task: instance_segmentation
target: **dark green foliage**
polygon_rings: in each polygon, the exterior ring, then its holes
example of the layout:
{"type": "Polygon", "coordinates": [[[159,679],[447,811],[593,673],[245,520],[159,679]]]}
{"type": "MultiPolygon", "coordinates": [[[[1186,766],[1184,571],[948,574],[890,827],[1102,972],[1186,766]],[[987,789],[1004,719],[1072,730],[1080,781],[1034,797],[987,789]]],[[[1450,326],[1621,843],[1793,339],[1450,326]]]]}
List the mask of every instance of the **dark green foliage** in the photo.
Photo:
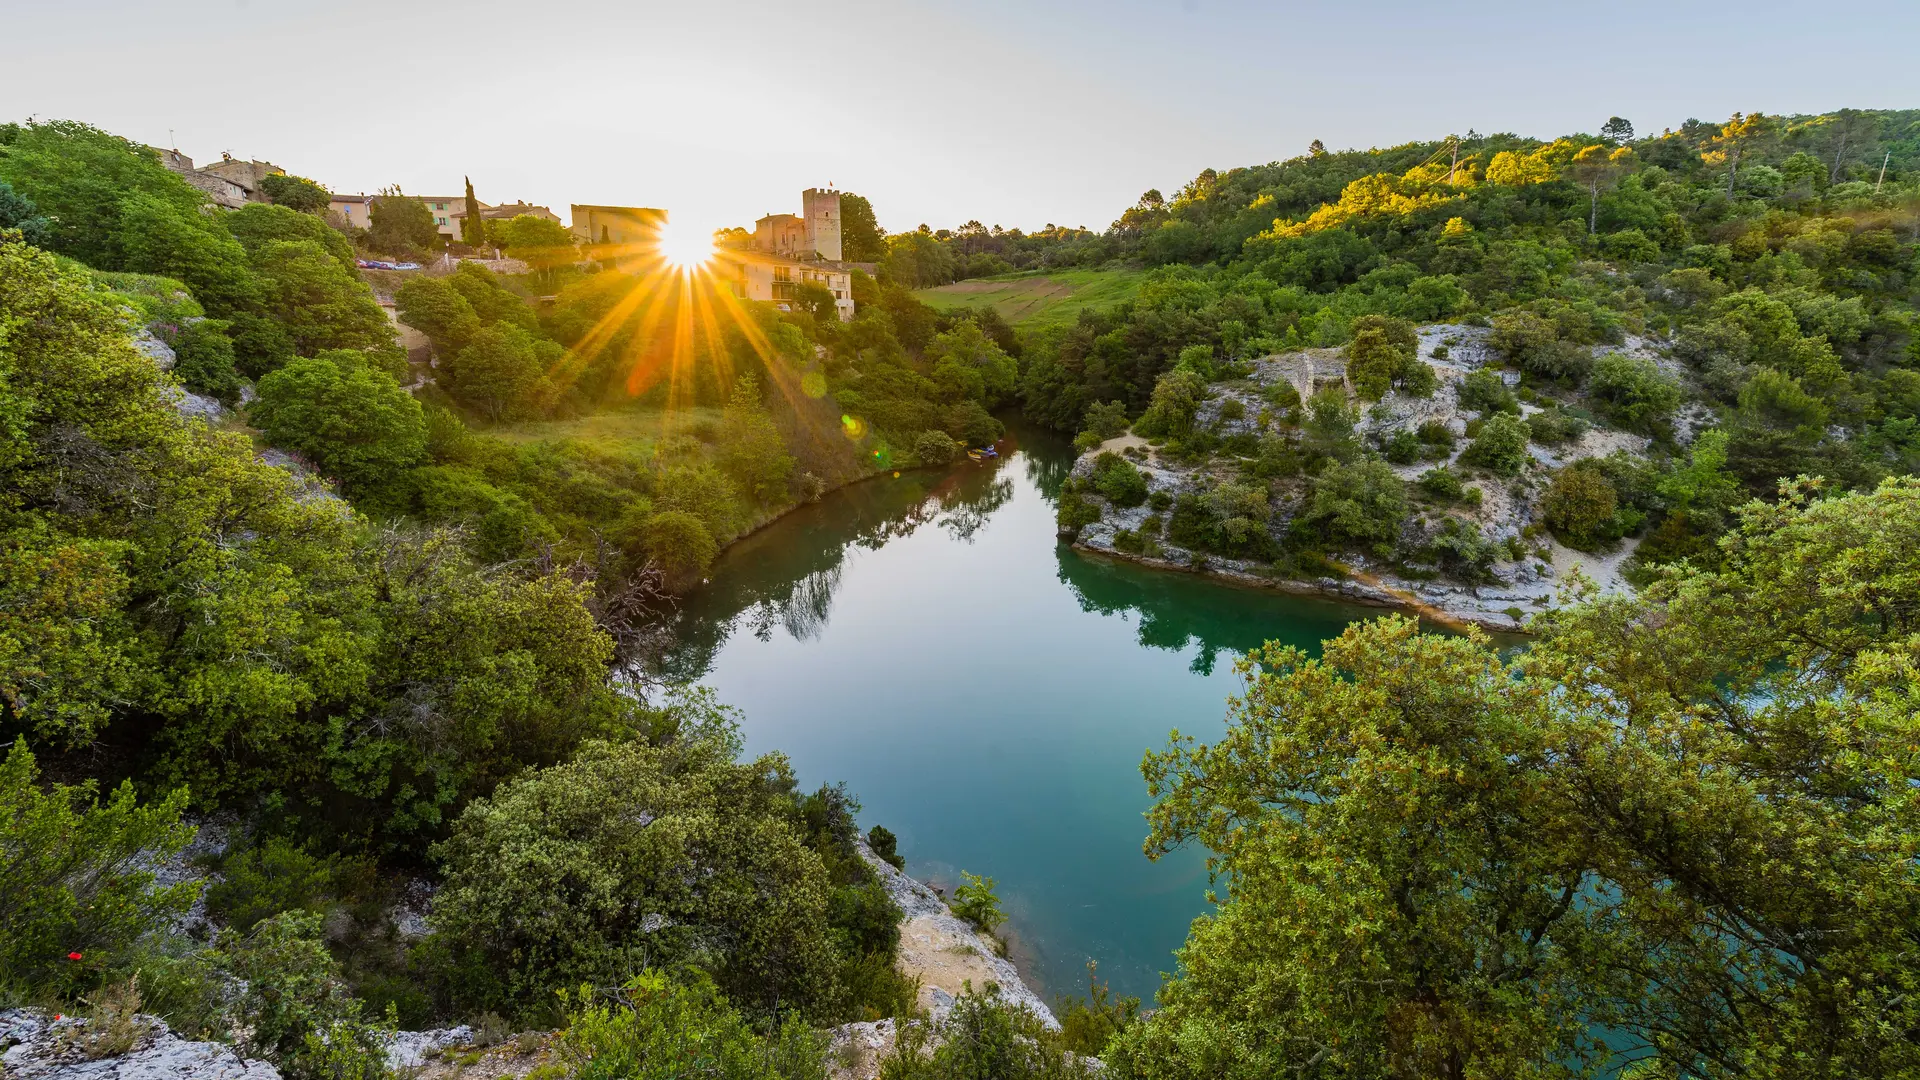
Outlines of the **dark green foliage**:
{"type": "Polygon", "coordinates": [[[364,353],[332,349],[315,357],[298,359],[259,380],[259,399],[249,411],[249,418],[277,446],[303,454],[323,472],[340,480],[347,488],[367,491],[393,480],[426,457],[427,435],[421,406],[385,372],[373,366],[364,353]]]}
{"type": "Polygon", "coordinates": [[[222,215],[221,220],[252,258],[262,255],[269,244],[278,241],[307,241],[321,245],[351,276],[356,265],[353,249],[345,237],[314,214],[297,212],[285,206],[251,203],[237,210],[222,215]]]}
{"type": "Polygon", "coordinates": [[[559,986],[614,983],[647,965],[707,959],[719,984],[734,1001],[770,1008],[774,1002],[825,1018],[840,1002],[837,953],[828,919],[831,884],[820,856],[808,847],[789,817],[791,780],[784,759],[774,756],[736,765],[730,739],[703,737],[670,745],[590,744],[568,763],[528,774],[469,806],[437,853],[446,875],[431,916],[447,951],[447,977],[455,997],[475,1008],[533,1007],[559,986]],[[706,952],[715,941],[728,943],[719,956],[706,952]]]}
{"type": "Polygon", "coordinates": [[[397,353],[393,328],[367,287],[322,244],[311,240],[287,241],[266,241],[254,256],[254,264],[263,285],[266,305],[286,330],[296,354],[307,357],[332,349],[397,353]]]}
{"type": "Polygon", "coordinates": [[[660,970],[642,970],[610,992],[585,984],[562,997],[570,1009],[565,1032],[558,1044],[560,1057],[572,1068],[566,1075],[577,1080],[674,1080],[691,1075],[724,1080],[819,1080],[826,1075],[822,1040],[797,1012],[787,1012],[772,1031],[772,1024],[750,1022],[697,971],[688,972],[682,981],[671,980],[660,970]]]}
{"type": "Polygon", "coordinates": [[[90,990],[102,973],[126,962],[141,938],[185,913],[198,889],[195,882],[160,887],[140,856],[147,853],[165,857],[177,852],[192,838],[193,830],[179,821],[187,793],[178,790],[161,801],[140,805],[130,783],[123,783],[104,803],[97,799],[97,784],[40,786],[37,764],[24,739],[17,739],[0,765],[0,821],[6,822],[0,856],[0,992],[32,999],[90,990]]]}
{"type": "Polygon", "coordinates": [[[1579,439],[1590,427],[1587,421],[1556,406],[1537,411],[1526,418],[1531,440],[1542,445],[1560,445],[1579,439]]]}
{"type": "Polygon", "coordinates": [[[36,246],[45,247],[50,244],[53,236],[53,222],[44,215],[40,214],[36,205],[30,200],[20,195],[5,180],[0,180],[0,230],[18,230],[25,242],[36,246]]]}
{"type": "Polygon", "coordinates": [[[1491,568],[1506,548],[1488,538],[1477,525],[1465,519],[1447,515],[1428,543],[1428,554],[1440,568],[1456,579],[1472,582],[1491,580],[1491,568]]]}
{"type": "Polygon", "coordinates": [[[1484,416],[1499,412],[1520,415],[1519,401],[1496,372],[1484,368],[1470,373],[1461,382],[1458,392],[1461,407],[1479,412],[1484,416]]]}
{"type": "Polygon", "coordinates": [[[236,368],[234,345],[227,332],[228,324],[218,320],[204,319],[181,326],[168,342],[175,351],[174,374],[188,390],[214,398],[230,408],[238,402],[244,382],[236,368]]]}
{"type": "Polygon", "coordinates": [[[276,205],[307,214],[317,215],[327,209],[330,199],[330,194],[325,187],[307,178],[283,174],[271,174],[262,178],[259,189],[276,205]]]}
{"type": "Polygon", "coordinates": [[[1174,500],[1167,527],[1167,538],[1180,546],[1232,556],[1272,557],[1275,545],[1268,529],[1272,513],[1266,488],[1237,480],[1202,491],[1183,493],[1174,500]]]}
{"type": "Polygon", "coordinates": [[[1619,500],[1614,486],[1597,464],[1588,459],[1569,464],[1558,472],[1542,497],[1541,506],[1547,524],[1564,543],[1583,550],[1593,550],[1618,538],[1620,534],[1618,523],[1619,500]]]}
{"type": "Polygon", "coordinates": [[[1000,1001],[987,987],[981,987],[959,996],[949,1017],[937,1030],[927,1023],[902,1024],[894,1051],[881,1061],[880,1080],[1085,1080],[1098,1075],[1093,1066],[1068,1053],[1059,1034],[1048,1030],[1026,1010],[1000,1001]]]}
{"type": "Polygon", "coordinates": [[[1431,368],[1417,359],[1418,342],[1412,324],[1404,320],[1377,315],[1365,315],[1354,321],[1352,329],[1353,337],[1347,347],[1348,374],[1360,398],[1376,400],[1390,389],[1398,388],[1415,397],[1430,395],[1438,380],[1431,368]]]}
{"type": "Polygon", "coordinates": [[[1316,529],[1327,541],[1340,545],[1392,544],[1398,539],[1409,511],[1403,482],[1384,462],[1368,459],[1349,464],[1331,463],[1314,480],[1312,493],[1299,523],[1316,529]]]}
{"type": "Polygon", "coordinates": [[[1498,413],[1486,421],[1459,459],[1464,463],[1479,466],[1502,476],[1516,476],[1530,459],[1527,448],[1530,437],[1530,430],[1526,422],[1510,414],[1498,413]]]}
{"type": "Polygon", "coordinates": [[[884,233],[879,227],[870,201],[859,195],[843,192],[840,196],[842,257],[850,262],[876,262],[885,257],[884,233]]]}
{"type": "Polygon", "coordinates": [[[438,245],[439,235],[432,213],[421,199],[404,195],[397,187],[383,190],[370,204],[370,226],[364,242],[375,252],[405,258],[417,258],[438,245]]]}
{"type": "Polygon", "coordinates": [[[1420,460],[1423,454],[1423,445],[1415,432],[1407,429],[1400,429],[1392,434],[1385,442],[1382,448],[1383,455],[1390,463],[1402,465],[1412,464],[1420,460]]]}
{"type": "Polygon", "coordinates": [[[1148,497],[1148,485],[1145,475],[1119,454],[1102,453],[1096,461],[1091,476],[1094,489],[1117,507],[1131,507],[1143,504],[1148,497]]]}
{"type": "Polygon", "coordinates": [[[246,1056],[274,1062],[289,1080],[385,1080],[385,1038],[393,1028],[367,1021],[360,1002],[350,996],[321,936],[322,920],[317,914],[291,911],[266,919],[244,934],[228,932],[218,940],[217,967],[244,989],[222,1011],[238,1029],[247,1032],[238,1049],[246,1056]]]}
{"type": "Polygon", "coordinates": [[[404,281],[395,292],[396,307],[401,321],[427,335],[442,356],[450,356],[465,346],[482,325],[471,304],[447,280],[415,276],[404,281]]]}
{"type": "MultiPolygon", "coordinates": [[[[1470,492],[1458,474],[1445,467],[1440,467],[1427,470],[1417,480],[1419,488],[1430,496],[1442,502],[1451,503],[1460,501],[1469,496],[1470,492]]],[[[1470,493],[1477,494],[1477,489],[1470,493]]]]}
{"type": "Polygon", "coordinates": [[[870,849],[880,858],[900,870],[904,870],[906,860],[897,853],[897,838],[891,831],[880,825],[875,825],[869,831],[867,838],[870,849]]]}
{"type": "Polygon", "coordinates": [[[1680,388],[1651,362],[1611,352],[1594,362],[1588,384],[1588,389],[1597,407],[1616,425],[1626,430],[1649,434],[1662,430],[1681,399],[1680,388]]]}
{"type": "Polygon", "coordinates": [[[1076,536],[1082,527],[1101,520],[1101,506],[1087,496],[1086,485],[1076,478],[1069,477],[1062,485],[1057,497],[1056,512],[1056,525],[1068,536],[1076,536]]]}
{"type": "Polygon", "coordinates": [[[260,844],[229,854],[220,865],[221,878],[206,889],[205,897],[207,913],[230,931],[245,934],[262,920],[288,910],[319,910],[320,901],[331,893],[335,872],[335,857],[315,857],[299,845],[282,837],[270,837],[260,844]]]}
{"type": "Polygon", "coordinates": [[[553,342],[537,339],[520,327],[498,322],[474,332],[468,344],[453,355],[442,359],[440,380],[456,399],[494,420],[521,418],[539,415],[550,405],[555,388],[548,375],[557,369],[563,350],[553,342]]]}

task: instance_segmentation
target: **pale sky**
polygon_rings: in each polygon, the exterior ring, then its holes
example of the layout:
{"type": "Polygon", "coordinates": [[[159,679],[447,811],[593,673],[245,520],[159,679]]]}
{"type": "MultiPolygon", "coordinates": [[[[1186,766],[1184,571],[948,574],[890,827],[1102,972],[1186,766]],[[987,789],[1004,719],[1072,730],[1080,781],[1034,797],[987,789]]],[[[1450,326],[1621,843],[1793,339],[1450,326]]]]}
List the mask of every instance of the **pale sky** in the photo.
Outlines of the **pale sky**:
{"type": "Polygon", "coordinates": [[[1034,229],[1048,222],[1103,228],[1149,186],[1171,193],[1200,171],[1295,157],[1315,137],[1334,148],[1385,145],[1472,129],[1551,137],[1625,115],[1643,132],[1740,111],[1812,112],[1841,107],[1920,107],[1920,3],[1859,0],[1849,5],[1623,0],[1611,3],[1484,2],[1254,3],[1223,0],[848,0],[841,2],[551,0],[547,3],[233,0],[0,0],[0,119],[74,118],[205,161],[223,152],[270,161],[345,193],[398,184],[411,194],[458,194],[465,174],[489,204],[523,198],[567,215],[570,202],[661,206],[686,225],[748,225],[764,212],[798,212],[800,189],[828,183],[869,196],[887,230],[981,222],[1034,229]]]}

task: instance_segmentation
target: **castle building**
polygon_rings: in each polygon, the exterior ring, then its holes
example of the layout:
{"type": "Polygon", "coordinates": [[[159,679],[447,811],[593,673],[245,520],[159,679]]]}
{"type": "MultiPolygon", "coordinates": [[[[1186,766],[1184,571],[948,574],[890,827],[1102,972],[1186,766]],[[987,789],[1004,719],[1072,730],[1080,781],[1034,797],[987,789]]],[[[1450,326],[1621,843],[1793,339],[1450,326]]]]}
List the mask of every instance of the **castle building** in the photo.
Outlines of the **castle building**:
{"type": "Polygon", "coordinates": [[[825,189],[809,188],[802,193],[802,215],[770,214],[759,219],[755,225],[753,244],[755,250],[799,261],[822,261],[838,263],[842,258],[840,195],[830,187],[825,189]]]}

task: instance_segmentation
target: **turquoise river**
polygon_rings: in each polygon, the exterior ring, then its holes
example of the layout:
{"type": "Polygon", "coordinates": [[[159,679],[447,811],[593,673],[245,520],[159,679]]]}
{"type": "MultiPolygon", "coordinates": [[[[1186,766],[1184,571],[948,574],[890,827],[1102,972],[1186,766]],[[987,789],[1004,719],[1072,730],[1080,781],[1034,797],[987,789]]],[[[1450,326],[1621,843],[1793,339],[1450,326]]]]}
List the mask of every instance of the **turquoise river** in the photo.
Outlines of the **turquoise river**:
{"type": "Polygon", "coordinates": [[[702,681],[743,712],[748,752],[784,751],[805,787],[844,780],[863,805],[862,822],[893,829],[912,874],[949,887],[962,869],[996,878],[1017,963],[1044,996],[1083,991],[1089,957],[1116,991],[1150,1000],[1193,919],[1208,909],[1204,851],[1184,850],[1151,863],[1141,852],[1148,798],[1139,768],[1144,752],[1163,747],[1174,727],[1205,741],[1222,731],[1227,698],[1241,690],[1233,658],[1269,639],[1310,646],[1381,610],[1239,587],[1079,554],[1055,539],[1053,500],[1074,456],[1059,437],[1019,428],[1003,444],[999,462],[885,476],[829,494],[731,547],[678,613],[678,636],[666,661],[674,676],[702,681]]]}

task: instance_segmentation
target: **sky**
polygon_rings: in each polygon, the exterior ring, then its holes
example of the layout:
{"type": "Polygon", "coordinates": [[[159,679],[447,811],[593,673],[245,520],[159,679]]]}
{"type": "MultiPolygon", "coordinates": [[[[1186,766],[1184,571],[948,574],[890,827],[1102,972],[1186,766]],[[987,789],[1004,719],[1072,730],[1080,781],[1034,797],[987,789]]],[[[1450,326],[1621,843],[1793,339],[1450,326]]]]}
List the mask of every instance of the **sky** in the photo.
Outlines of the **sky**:
{"type": "Polygon", "coordinates": [[[470,175],[483,202],[534,201],[566,217],[571,202],[666,207],[678,225],[749,225],[763,213],[798,212],[801,189],[829,184],[868,196],[888,231],[979,222],[1031,230],[1050,223],[1103,229],[1149,187],[1172,193],[1199,172],[1296,157],[1316,137],[1332,148],[1384,146],[1471,130],[1554,137],[1625,115],[1642,133],[1739,111],[1816,112],[1843,107],[1920,107],[1920,3],[1859,0],[1842,8],[1761,0],[1702,2],[1256,3],[1221,0],[813,0],[549,0],[545,3],[231,0],[0,0],[0,119],[73,118],[205,161],[222,153],[269,161],[339,191],[458,195],[470,175]]]}

